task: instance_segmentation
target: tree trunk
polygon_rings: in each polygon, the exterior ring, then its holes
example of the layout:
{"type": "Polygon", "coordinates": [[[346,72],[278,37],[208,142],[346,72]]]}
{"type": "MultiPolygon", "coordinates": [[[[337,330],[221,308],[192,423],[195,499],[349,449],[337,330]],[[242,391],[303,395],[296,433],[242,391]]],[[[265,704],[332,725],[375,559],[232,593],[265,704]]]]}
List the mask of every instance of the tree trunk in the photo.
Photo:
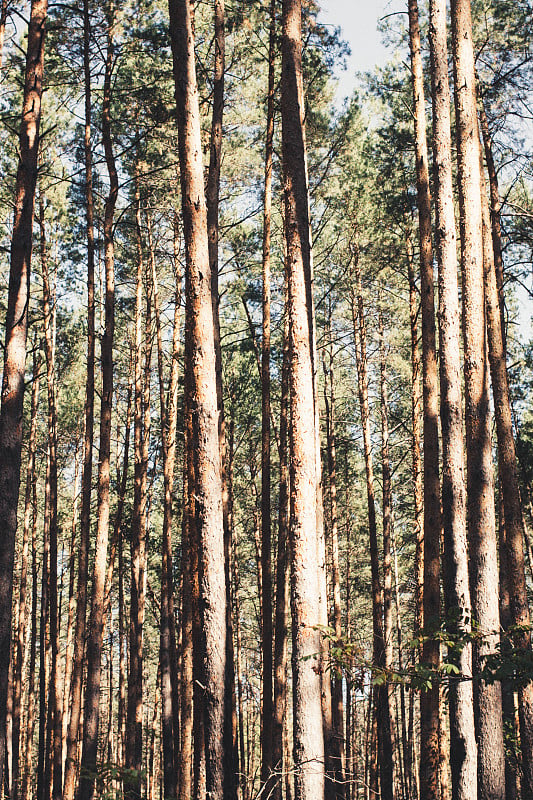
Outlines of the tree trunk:
{"type": "Polygon", "coordinates": [[[17,800],[19,796],[20,772],[20,740],[23,666],[28,616],[27,611],[27,581],[29,550],[29,544],[32,521],[33,486],[36,479],[36,453],[37,417],[39,397],[41,359],[37,342],[34,342],[32,377],[32,388],[28,453],[25,494],[23,538],[21,564],[19,599],[18,624],[15,628],[16,634],[13,663],[13,721],[12,744],[12,782],[13,800],[17,800]]]}
{"type": "MultiPolygon", "coordinates": [[[[40,249],[43,289],[44,346],[46,362],[48,409],[48,446],[49,466],[45,489],[45,506],[48,512],[45,518],[45,534],[49,541],[49,573],[48,606],[51,652],[50,677],[48,691],[47,723],[50,749],[53,787],[51,794],[54,800],[60,800],[62,793],[62,699],[59,650],[59,619],[57,573],[58,565],[57,550],[58,530],[57,485],[58,481],[57,454],[57,404],[55,374],[55,309],[53,308],[55,292],[51,290],[48,268],[48,258],[45,225],[45,213],[44,200],[41,196],[39,205],[40,249]]],[[[48,792],[47,769],[45,766],[45,780],[44,791],[48,792]]]]}
{"type": "Polygon", "coordinates": [[[203,668],[201,679],[205,695],[205,729],[206,793],[213,800],[222,800],[224,785],[224,708],[226,665],[226,594],[221,465],[220,455],[215,354],[215,328],[213,316],[207,218],[204,192],[200,124],[194,55],[194,43],[190,5],[186,0],[169,0],[170,22],[178,123],[181,189],[186,255],[186,364],[190,370],[191,386],[192,446],[194,458],[195,521],[199,546],[199,567],[202,632],[201,641],[203,668]]]}
{"type": "MultiPolygon", "coordinates": [[[[454,73],[461,241],[466,438],[467,446],[467,508],[473,615],[484,637],[474,649],[474,668],[476,672],[483,666],[486,655],[496,651],[499,636],[498,577],[494,508],[493,474],[486,352],[483,274],[483,250],[480,171],[480,158],[476,102],[473,43],[469,0],[453,0],[452,5],[452,33],[454,73]]],[[[475,694],[476,728],[478,743],[478,765],[479,793],[481,798],[499,798],[504,796],[504,759],[501,708],[501,689],[499,683],[486,684],[480,681],[475,694]]]]}
{"type": "Polygon", "coordinates": [[[147,483],[150,416],[151,317],[151,294],[147,285],[146,298],[145,335],[143,344],[143,284],[144,272],[141,221],[141,203],[137,173],[135,190],[137,257],[135,320],[135,342],[134,353],[135,363],[134,442],[135,463],[134,470],[134,499],[131,530],[131,570],[128,693],[126,738],[126,766],[133,771],[128,784],[127,797],[140,799],[142,764],[143,680],[143,636],[145,596],[146,548],[147,524],[147,483]]]}
{"type": "Polygon", "coordinates": [[[152,243],[151,222],[147,213],[147,226],[152,272],[152,288],[157,338],[160,399],[160,411],[162,423],[164,498],[163,507],[160,657],[161,679],[161,707],[164,785],[164,797],[173,800],[177,792],[177,775],[175,769],[179,756],[174,750],[174,736],[177,750],[179,741],[178,709],[174,707],[177,694],[176,653],[175,632],[173,637],[174,609],[172,559],[172,496],[174,481],[178,392],[180,332],[181,322],[181,275],[178,258],[175,264],[175,286],[173,330],[170,375],[168,394],[168,407],[165,398],[163,353],[157,273],[152,243]]]}
{"type": "MultiPolygon", "coordinates": [[[[415,149],[419,227],[421,284],[424,453],[424,560],[423,623],[426,634],[438,629],[440,618],[440,502],[438,416],[438,379],[436,355],[434,294],[430,198],[423,73],[417,0],[409,0],[409,31],[415,131],[415,149]]],[[[434,683],[431,689],[421,693],[421,791],[424,798],[435,800],[439,797],[438,775],[439,749],[438,733],[439,705],[438,686],[434,683]]],[[[435,669],[439,662],[439,643],[430,636],[424,640],[423,661],[435,669]]]]}
{"type": "Polygon", "coordinates": [[[4,786],[4,770],[6,746],[6,714],[12,619],[12,599],[15,537],[17,526],[17,512],[20,482],[23,405],[32,241],[32,234],[39,140],[44,54],[44,29],[47,12],[47,0],[33,0],[31,4],[26,61],[23,106],[19,139],[19,159],[15,188],[15,207],[10,259],[10,271],[5,332],[4,362],[0,419],[0,516],[3,521],[0,538],[0,786],[4,786]]]}
{"type": "Polygon", "coordinates": [[[324,739],[322,727],[322,710],[320,664],[313,663],[321,649],[321,636],[315,627],[321,620],[317,530],[317,436],[315,416],[313,306],[312,301],[311,262],[304,126],[303,80],[302,75],[301,0],[283,0],[282,62],[282,138],[288,268],[288,303],[291,350],[290,389],[291,424],[289,433],[291,458],[290,489],[291,593],[293,644],[293,706],[295,779],[295,800],[311,797],[321,798],[324,793],[324,739]]]}
{"type": "Polygon", "coordinates": [[[30,649],[28,671],[28,691],[24,763],[24,772],[21,793],[21,800],[29,800],[33,795],[32,789],[33,785],[33,772],[32,768],[33,758],[33,745],[35,721],[35,676],[37,641],[37,606],[38,584],[37,545],[37,486],[36,473],[33,474],[32,499],[32,591],[30,649]]]}
{"type": "MultiPolygon", "coordinates": [[[[453,202],[450,115],[450,96],[448,78],[446,24],[446,4],[441,0],[432,0],[430,8],[431,17],[430,36],[432,67],[434,176],[435,181],[436,207],[437,253],[439,277],[439,321],[441,416],[443,450],[442,513],[444,539],[445,587],[445,603],[448,622],[454,634],[467,635],[471,632],[471,615],[467,552],[460,352],[460,325],[457,274],[455,221],[453,202]]],[[[476,757],[477,751],[474,729],[472,685],[469,680],[450,683],[450,724],[452,796],[455,800],[465,800],[477,791],[476,757]]],[[[467,642],[457,661],[457,667],[466,679],[472,674],[471,645],[467,642]]]]}
{"type": "MultiPolygon", "coordinates": [[[[271,528],[271,493],[270,368],[270,353],[271,321],[270,317],[271,289],[271,253],[272,167],[274,124],[276,25],[276,0],[270,0],[269,51],[266,136],[262,260],[262,333],[261,356],[262,439],[261,458],[261,548],[262,570],[262,675],[261,780],[262,786],[266,784],[275,765],[273,758],[274,702],[273,695],[273,634],[272,603],[271,528]]],[[[265,790],[268,795],[270,788],[269,783],[265,790]]]]}
{"type": "Polygon", "coordinates": [[[283,334],[283,347],[279,436],[280,448],[280,470],[278,512],[278,531],[277,554],[274,662],[274,714],[272,748],[272,766],[276,773],[276,780],[272,795],[273,800],[282,800],[283,774],[288,768],[283,759],[284,723],[287,711],[288,621],[289,599],[289,468],[288,460],[290,355],[289,322],[287,299],[288,288],[286,275],[285,286],[285,308],[283,334]]]}
{"type": "Polygon", "coordinates": [[[114,56],[113,19],[108,19],[108,38],[102,112],[102,137],[110,185],[104,213],[105,298],[105,326],[101,345],[102,383],[98,480],[97,524],[89,630],[87,642],[87,677],[85,694],[83,743],[79,792],[79,800],[93,800],[95,793],[96,763],[98,739],[102,641],[105,592],[106,564],[109,529],[110,493],[110,462],[111,420],[113,396],[113,357],[115,284],[114,277],[114,246],[113,225],[114,213],[118,192],[118,179],[113,152],[110,111],[112,70],[114,56]]]}
{"type": "MultiPolygon", "coordinates": [[[[372,586],[373,644],[373,665],[375,669],[383,671],[385,667],[385,643],[383,625],[383,593],[380,580],[375,501],[374,476],[371,449],[370,416],[368,396],[368,374],[366,350],[366,328],[365,323],[358,249],[356,244],[353,254],[353,283],[351,289],[351,300],[358,382],[358,389],[363,435],[368,512],[372,586]]],[[[378,745],[380,753],[379,763],[382,795],[383,800],[389,800],[394,797],[393,776],[393,759],[388,688],[386,684],[377,684],[374,688],[374,704],[377,727],[378,745]]],[[[371,759],[371,788],[374,782],[372,776],[374,767],[372,759],[377,759],[377,753],[373,753],[371,759]]]]}
{"type": "MultiPolygon", "coordinates": [[[[491,221],[481,161],[481,195],[483,230],[485,304],[488,340],[488,350],[494,402],[498,450],[498,465],[503,506],[505,553],[504,567],[510,592],[510,602],[513,625],[520,626],[520,632],[515,638],[516,646],[526,654],[531,650],[530,618],[526,589],[523,548],[525,535],[520,496],[519,484],[506,363],[505,341],[502,328],[502,317],[495,256],[493,251],[494,227],[491,234],[491,221]]],[[[522,790],[525,797],[533,795],[533,682],[519,688],[520,738],[525,781],[522,790]]]]}
{"type": "MultiPolygon", "coordinates": [[[[339,555],[336,470],[335,401],[333,359],[333,343],[331,337],[331,304],[327,326],[328,342],[328,364],[324,352],[324,395],[326,414],[326,431],[330,518],[330,534],[332,573],[331,578],[333,594],[333,622],[337,647],[342,647],[342,618],[339,555]]],[[[331,671],[332,681],[332,709],[334,743],[333,754],[334,762],[335,798],[345,798],[344,747],[344,715],[342,685],[342,671],[338,668],[331,671]]]]}
{"type": "Polygon", "coordinates": [[[78,741],[80,727],[85,643],[89,541],[90,537],[92,481],[92,459],[94,428],[95,355],[95,255],[94,232],[94,209],[92,173],[91,122],[90,45],[90,21],[88,0],[84,0],[83,8],[84,30],[84,50],[85,129],[84,136],[86,221],[87,251],[87,365],[85,407],[81,511],[78,562],[77,604],[72,679],[72,690],[63,793],[63,800],[73,800],[76,780],[78,741]]]}

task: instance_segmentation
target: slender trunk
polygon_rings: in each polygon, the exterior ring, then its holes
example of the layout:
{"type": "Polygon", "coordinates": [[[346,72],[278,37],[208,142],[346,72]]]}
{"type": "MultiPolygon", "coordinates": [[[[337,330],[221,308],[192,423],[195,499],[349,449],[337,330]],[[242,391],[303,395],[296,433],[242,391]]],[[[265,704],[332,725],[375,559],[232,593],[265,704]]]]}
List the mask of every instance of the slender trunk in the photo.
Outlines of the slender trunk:
{"type": "MultiPolygon", "coordinates": [[[[274,656],[274,713],[272,747],[272,766],[276,773],[276,780],[272,795],[273,800],[282,800],[283,773],[288,767],[283,758],[283,743],[284,723],[287,712],[288,625],[289,595],[289,466],[288,462],[290,354],[289,329],[289,317],[286,309],[284,316],[280,420],[279,431],[280,453],[280,464],[276,585],[276,604],[274,656]]],[[[286,308],[288,285],[285,281],[285,304],[286,308]]]]}
{"type": "Polygon", "coordinates": [[[181,277],[178,258],[175,264],[175,286],[173,332],[170,377],[168,395],[168,407],[165,398],[162,339],[158,285],[156,267],[152,242],[151,221],[147,213],[147,226],[152,272],[152,290],[156,325],[160,400],[160,411],[162,423],[164,497],[163,520],[161,600],[161,624],[160,647],[162,740],[163,753],[164,797],[173,800],[177,792],[177,781],[176,766],[179,756],[175,751],[178,747],[179,718],[176,706],[177,692],[177,665],[175,659],[174,604],[172,562],[172,501],[176,448],[176,432],[179,365],[179,342],[181,319],[180,309],[181,301],[181,277]]]}
{"type": "MultiPolygon", "coordinates": [[[[357,244],[353,256],[353,284],[351,290],[351,300],[358,382],[358,389],[363,435],[367,496],[372,584],[373,646],[373,660],[374,668],[381,671],[385,670],[385,643],[383,625],[383,593],[380,580],[375,501],[374,476],[371,449],[370,416],[368,394],[368,378],[366,334],[359,262],[357,244]]],[[[394,796],[393,777],[393,760],[389,698],[387,685],[382,683],[374,687],[374,704],[380,757],[379,761],[381,785],[383,800],[388,800],[394,796]]],[[[371,762],[371,785],[373,785],[373,759],[377,760],[377,753],[372,752],[371,762]]]]}
{"type": "Polygon", "coordinates": [[[179,800],[188,800],[192,795],[193,724],[193,619],[192,596],[192,542],[194,535],[194,496],[192,491],[194,475],[192,471],[192,453],[189,443],[191,435],[191,423],[189,390],[186,383],[185,389],[184,428],[185,433],[184,444],[182,538],[182,561],[181,565],[182,579],[182,603],[181,624],[182,636],[181,659],[181,719],[179,765],[179,781],[178,792],[179,800]]]}
{"type": "Polygon", "coordinates": [[[91,515],[92,473],[92,459],[94,428],[95,356],[95,255],[94,232],[94,207],[92,175],[91,120],[90,45],[90,21],[88,0],[84,0],[83,8],[84,30],[84,51],[85,126],[84,139],[87,259],[87,358],[82,485],[80,528],[80,541],[78,553],[78,573],[76,623],[72,678],[72,689],[63,793],[63,800],[73,800],[74,796],[77,767],[78,740],[80,728],[86,624],[88,561],[91,515]]]}
{"type": "Polygon", "coordinates": [[[141,221],[141,205],[138,176],[135,186],[137,258],[135,320],[135,356],[134,449],[135,456],[134,479],[134,500],[131,531],[131,570],[128,693],[126,739],[126,766],[134,772],[128,786],[127,797],[138,798],[141,793],[143,700],[142,694],[143,680],[143,637],[145,594],[147,516],[147,485],[150,409],[151,323],[151,297],[147,285],[146,302],[145,335],[143,344],[143,282],[144,272],[141,221]]]}
{"type": "Polygon", "coordinates": [[[35,676],[37,641],[37,606],[38,584],[37,545],[37,477],[35,472],[32,476],[32,556],[32,595],[30,649],[28,671],[28,691],[24,762],[24,772],[21,793],[21,800],[29,800],[33,795],[33,772],[32,768],[33,760],[33,745],[35,721],[35,676]]]}
{"type": "Polygon", "coordinates": [[[213,315],[207,219],[203,180],[202,151],[190,4],[184,0],[169,0],[170,22],[178,122],[181,189],[186,255],[186,366],[190,369],[192,430],[191,444],[194,464],[195,521],[199,548],[199,568],[202,633],[200,642],[202,650],[202,673],[200,678],[205,698],[205,737],[206,793],[213,800],[221,800],[224,788],[224,711],[226,664],[226,589],[224,553],[224,529],[216,366],[215,327],[213,315]]]}
{"type": "MultiPolygon", "coordinates": [[[[57,471],[57,396],[55,378],[55,311],[53,307],[55,293],[50,285],[46,236],[44,200],[41,196],[39,205],[40,247],[43,288],[44,339],[47,379],[48,413],[48,440],[49,468],[45,490],[45,502],[48,512],[45,522],[49,544],[49,615],[51,654],[50,676],[48,692],[48,706],[47,710],[52,773],[49,778],[53,783],[52,794],[53,800],[60,800],[62,793],[62,700],[59,649],[59,619],[57,573],[58,564],[57,551],[58,526],[57,489],[58,476],[57,471]]],[[[45,791],[48,791],[47,781],[45,776],[45,791]]]]}
{"type": "MultiPolygon", "coordinates": [[[[440,499],[438,421],[438,377],[436,356],[434,295],[430,197],[423,72],[417,0],[409,0],[409,30],[415,130],[415,150],[417,185],[417,201],[419,216],[420,265],[421,277],[423,400],[424,456],[424,559],[423,622],[426,633],[438,630],[440,614],[440,499]]],[[[439,749],[438,737],[439,699],[438,687],[435,683],[431,689],[421,694],[421,796],[436,800],[439,796],[438,775],[439,749]]],[[[423,659],[430,667],[437,668],[439,661],[439,643],[430,636],[424,640],[423,659]]]]}
{"type": "MultiPolygon", "coordinates": [[[[342,648],[342,616],[339,559],[338,525],[336,469],[335,402],[333,362],[333,344],[331,338],[331,306],[330,304],[327,328],[328,336],[328,364],[324,352],[324,395],[326,414],[326,432],[330,515],[331,575],[333,594],[333,616],[336,645],[342,648]]],[[[332,671],[332,712],[334,741],[333,752],[334,763],[335,797],[345,798],[344,749],[344,715],[342,689],[342,673],[338,667],[332,671]]]]}
{"type": "Polygon", "coordinates": [[[104,215],[105,287],[105,325],[101,346],[102,380],[98,482],[97,523],[89,631],[87,642],[87,676],[84,709],[83,742],[79,796],[79,800],[93,800],[95,793],[96,765],[98,737],[103,623],[107,550],[109,530],[110,492],[110,463],[111,421],[113,394],[113,364],[114,308],[115,297],[113,220],[118,191],[118,179],[113,152],[110,111],[111,95],[111,82],[114,57],[113,19],[109,19],[108,42],[104,83],[102,118],[102,137],[110,184],[104,215]]]}
{"type": "Polygon", "coordinates": [[[63,684],[62,711],[62,768],[64,772],[65,766],[71,683],[73,664],[75,605],[75,561],[79,506],[80,479],[79,446],[79,440],[76,444],[76,451],[74,457],[74,473],[73,506],[71,528],[71,537],[69,559],[69,586],[67,632],[65,651],[65,664],[63,684]]]}
{"type": "Polygon", "coordinates": [[[274,66],[276,47],[276,0],[271,0],[270,9],[269,53],[265,161],[262,260],[262,332],[261,355],[262,440],[261,457],[261,548],[262,570],[262,668],[263,680],[262,684],[261,771],[261,783],[265,785],[274,766],[273,753],[274,703],[273,696],[273,635],[272,602],[271,531],[271,493],[270,368],[270,353],[271,253],[272,171],[274,120],[275,71],[274,66]]]}
{"type": "Polygon", "coordinates": [[[0,72],[1,72],[3,60],[3,55],[5,36],[5,29],[7,21],[8,10],[8,6],[9,0],[2,0],[0,12],[0,72]]]}
{"type": "Polygon", "coordinates": [[[38,345],[34,343],[30,424],[26,478],[23,535],[18,611],[18,625],[15,629],[16,635],[13,664],[13,721],[12,744],[12,782],[13,800],[17,800],[19,796],[20,770],[20,744],[22,681],[25,642],[28,617],[27,610],[27,596],[29,545],[32,521],[33,485],[36,479],[36,452],[37,418],[39,399],[40,375],[41,360],[38,345]]]}
{"type": "Polygon", "coordinates": [[[4,769],[6,746],[6,715],[12,620],[13,575],[18,502],[20,482],[24,381],[30,283],[30,270],[35,191],[37,175],[44,53],[44,29],[47,12],[47,0],[33,0],[31,4],[26,61],[23,106],[19,139],[19,159],[15,188],[15,207],[10,260],[10,271],[5,332],[4,363],[0,420],[0,517],[3,521],[0,536],[0,785],[4,786],[4,769]]]}
{"type": "Polygon", "coordinates": [[[315,626],[321,621],[318,537],[317,497],[318,489],[317,458],[316,401],[314,386],[314,332],[308,202],[304,126],[303,82],[302,73],[301,0],[283,0],[282,60],[282,124],[283,168],[285,187],[286,233],[288,264],[288,303],[291,350],[290,389],[290,449],[291,457],[290,488],[291,596],[293,644],[293,706],[295,781],[295,800],[310,797],[321,797],[324,792],[324,736],[322,726],[322,694],[320,665],[315,664],[316,654],[321,652],[321,637],[315,626]]]}
{"type": "MultiPolygon", "coordinates": [[[[441,0],[432,0],[430,10],[430,37],[432,70],[434,176],[436,191],[436,217],[439,294],[439,322],[441,417],[443,451],[442,512],[444,546],[445,602],[447,618],[452,633],[468,636],[471,630],[471,613],[467,555],[462,406],[460,348],[460,326],[457,273],[455,220],[453,202],[450,112],[450,95],[448,79],[446,23],[446,4],[441,0]]],[[[476,768],[477,749],[474,732],[472,683],[467,679],[451,683],[449,696],[452,793],[453,800],[466,800],[476,792],[477,781],[476,768]]],[[[472,674],[471,645],[467,643],[458,657],[456,666],[466,679],[472,674]]]]}

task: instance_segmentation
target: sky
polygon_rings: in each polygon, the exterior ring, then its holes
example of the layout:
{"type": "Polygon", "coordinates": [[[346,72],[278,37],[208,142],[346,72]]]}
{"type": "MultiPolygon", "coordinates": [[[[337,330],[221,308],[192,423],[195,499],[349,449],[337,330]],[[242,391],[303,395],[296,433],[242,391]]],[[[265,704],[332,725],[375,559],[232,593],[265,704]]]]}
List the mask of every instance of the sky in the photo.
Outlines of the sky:
{"type": "Polygon", "coordinates": [[[407,10],[407,0],[318,0],[321,7],[318,19],[326,25],[339,26],[342,31],[342,37],[349,45],[352,52],[347,61],[347,71],[339,73],[339,97],[342,98],[350,94],[355,84],[354,72],[368,70],[377,64],[383,64],[387,59],[387,51],[381,40],[381,36],[377,28],[379,20],[388,13],[407,10]]]}

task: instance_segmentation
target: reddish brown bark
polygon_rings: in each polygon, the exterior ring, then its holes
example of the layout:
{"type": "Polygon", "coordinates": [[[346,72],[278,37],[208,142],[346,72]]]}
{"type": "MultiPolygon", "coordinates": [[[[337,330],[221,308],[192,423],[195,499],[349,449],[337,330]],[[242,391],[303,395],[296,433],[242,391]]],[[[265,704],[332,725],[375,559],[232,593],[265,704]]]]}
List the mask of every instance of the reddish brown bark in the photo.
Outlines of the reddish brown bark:
{"type": "Polygon", "coordinates": [[[199,677],[204,690],[206,794],[214,800],[222,800],[224,784],[224,694],[226,670],[226,593],[221,465],[220,455],[216,373],[215,328],[213,316],[207,218],[203,179],[202,151],[190,4],[184,0],[170,0],[169,7],[178,125],[181,190],[186,258],[186,319],[185,352],[186,368],[190,368],[192,429],[191,445],[194,456],[195,525],[199,547],[200,608],[202,628],[199,644],[202,651],[202,673],[199,677]]]}
{"type": "MultiPolygon", "coordinates": [[[[443,476],[442,481],[442,515],[444,542],[445,606],[452,632],[467,635],[471,632],[471,614],[466,535],[466,505],[464,476],[463,422],[461,386],[460,327],[457,271],[455,218],[453,204],[451,139],[446,24],[446,4],[441,0],[432,0],[430,8],[430,39],[432,66],[433,133],[436,224],[437,235],[436,244],[439,275],[439,337],[443,476]]],[[[477,785],[476,764],[477,751],[474,733],[472,685],[469,680],[452,683],[450,690],[450,723],[452,794],[454,800],[466,799],[477,785]]],[[[463,649],[457,664],[462,675],[470,676],[472,671],[471,648],[469,642],[463,649]]]]}
{"type": "Polygon", "coordinates": [[[24,381],[32,241],[32,234],[39,140],[44,54],[44,29],[47,12],[47,0],[34,0],[31,4],[25,74],[23,105],[19,139],[19,159],[15,188],[15,207],[10,259],[10,270],[5,335],[4,362],[0,417],[0,510],[3,523],[0,538],[0,786],[4,786],[4,766],[6,747],[6,713],[10,656],[14,553],[20,479],[24,381]]]}

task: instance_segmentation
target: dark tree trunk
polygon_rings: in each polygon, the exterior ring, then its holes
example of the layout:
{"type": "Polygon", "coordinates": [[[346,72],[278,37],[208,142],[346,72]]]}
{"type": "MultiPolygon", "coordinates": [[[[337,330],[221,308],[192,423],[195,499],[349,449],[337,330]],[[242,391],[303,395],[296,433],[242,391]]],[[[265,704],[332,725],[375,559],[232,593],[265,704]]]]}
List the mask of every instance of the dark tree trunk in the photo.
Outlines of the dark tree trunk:
{"type": "Polygon", "coordinates": [[[4,786],[4,773],[6,746],[6,714],[10,657],[14,552],[20,479],[24,383],[32,243],[32,235],[39,140],[44,54],[44,29],[47,12],[47,0],[34,0],[31,4],[26,61],[22,117],[19,138],[19,159],[15,188],[15,207],[10,259],[10,270],[5,335],[4,362],[0,418],[0,516],[3,521],[0,538],[0,786],[4,786]]]}

